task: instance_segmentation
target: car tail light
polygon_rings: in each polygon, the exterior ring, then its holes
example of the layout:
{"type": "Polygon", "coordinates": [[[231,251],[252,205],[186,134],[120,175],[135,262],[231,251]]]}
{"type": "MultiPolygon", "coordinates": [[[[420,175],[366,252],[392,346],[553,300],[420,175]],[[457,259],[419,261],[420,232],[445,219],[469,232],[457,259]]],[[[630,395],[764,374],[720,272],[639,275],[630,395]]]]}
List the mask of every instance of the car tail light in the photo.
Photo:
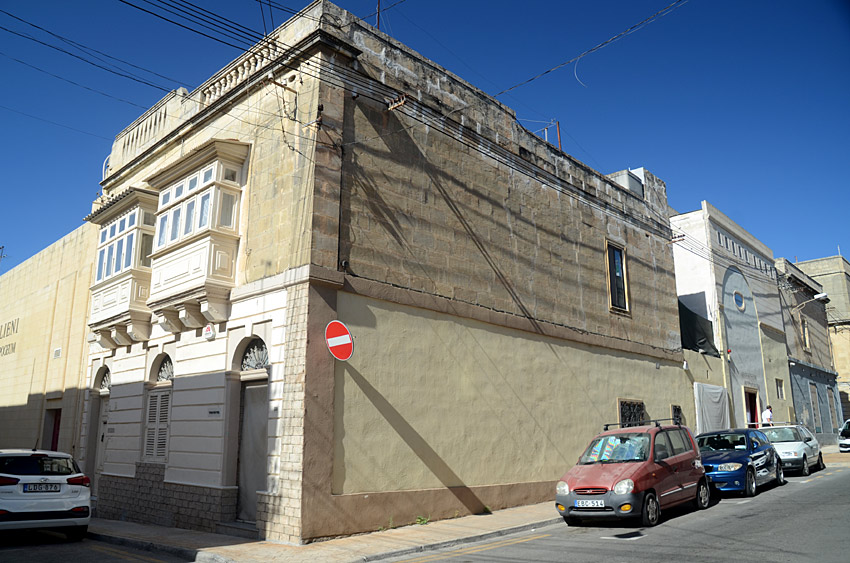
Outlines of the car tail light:
{"type": "Polygon", "coordinates": [[[90,487],[90,479],[84,475],[80,475],[82,476],[71,477],[67,479],[67,483],[73,485],[81,485],[86,487],[90,487]]]}
{"type": "Polygon", "coordinates": [[[0,477],[0,486],[5,486],[14,485],[18,483],[20,479],[8,477],[0,477]]]}
{"type": "Polygon", "coordinates": [[[88,516],[89,512],[89,507],[83,507],[85,506],[81,507],[75,507],[71,509],[71,512],[75,513],[80,514],[83,516],[88,516]]]}

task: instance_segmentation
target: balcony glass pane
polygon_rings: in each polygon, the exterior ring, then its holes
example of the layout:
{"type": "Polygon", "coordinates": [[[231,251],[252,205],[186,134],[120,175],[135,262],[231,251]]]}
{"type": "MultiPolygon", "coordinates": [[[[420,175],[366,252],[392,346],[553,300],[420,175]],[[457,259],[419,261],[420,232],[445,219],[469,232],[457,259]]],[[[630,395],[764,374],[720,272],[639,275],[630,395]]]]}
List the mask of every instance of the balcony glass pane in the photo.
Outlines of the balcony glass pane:
{"type": "Polygon", "coordinates": [[[129,215],[128,220],[128,227],[132,227],[135,226],[136,222],[136,213],[134,212],[129,215]]]}
{"type": "Polygon", "coordinates": [[[126,250],[124,262],[124,269],[129,268],[132,264],[134,234],[130,233],[127,237],[126,250]]]}
{"type": "Polygon", "coordinates": [[[123,264],[123,259],[124,239],[119,239],[116,244],[115,267],[115,274],[121,271],[123,264]]]}
{"type": "Polygon", "coordinates": [[[190,234],[192,231],[194,226],[195,200],[193,199],[188,201],[186,205],[186,213],[184,227],[184,235],[190,234]]]}
{"type": "Polygon", "coordinates": [[[179,237],[180,231],[181,208],[177,207],[172,213],[171,222],[171,228],[170,241],[174,241],[179,237]]]}
{"type": "Polygon", "coordinates": [[[108,247],[107,251],[106,264],[106,268],[105,277],[109,277],[112,273],[113,269],[113,262],[114,244],[112,244],[108,247]]]}
{"type": "Polygon", "coordinates": [[[221,200],[221,209],[219,223],[221,227],[233,227],[233,223],[235,199],[233,195],[222,191],[221,200]]]}
{"type": "Polygon", "coordinates": [[[103,270],[105,249],[101,249],[99,252],[98,259],[96,279],[98,281],[102,280],[103,270]]]}
{"type": "Polygon", "coordinates": [[[164,214],[160,219],[158,228],[157,237],[157,247],[160,247],[164,245],[166,241],[166,236],[168,216],[164,214]]]}
{"type": "Polygon", "coordinates": [[[141,251],[140,262],[141,266],[147,267],[151,267],[151,261],[150,254],[152,253],[153,239],[151,235],[147,234],[143,234],[141,238],[141,244],[140,253],[141,251]]]}
{"type": "Polygon", "coordinates": [[[210,192],[208,192],[202,196],[200,204],[199,217],[199,228],[202,228],[208,225],[209,220],[210,204],[210,192]]]}

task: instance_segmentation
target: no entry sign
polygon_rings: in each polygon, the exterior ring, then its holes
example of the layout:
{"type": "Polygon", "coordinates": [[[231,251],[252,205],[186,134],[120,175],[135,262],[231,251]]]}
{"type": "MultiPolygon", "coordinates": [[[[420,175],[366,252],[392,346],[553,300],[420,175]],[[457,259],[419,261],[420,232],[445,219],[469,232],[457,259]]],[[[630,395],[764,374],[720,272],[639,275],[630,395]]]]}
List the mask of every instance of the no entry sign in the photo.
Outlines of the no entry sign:
{"type": "Polygon", "coordinates": [[[330,321],[325,330],[325,336],[328,348],[331,354],[337,359],[343,361],[347,361],[353,355],[353,340],[350,331],[341,321],[330,321]]]}

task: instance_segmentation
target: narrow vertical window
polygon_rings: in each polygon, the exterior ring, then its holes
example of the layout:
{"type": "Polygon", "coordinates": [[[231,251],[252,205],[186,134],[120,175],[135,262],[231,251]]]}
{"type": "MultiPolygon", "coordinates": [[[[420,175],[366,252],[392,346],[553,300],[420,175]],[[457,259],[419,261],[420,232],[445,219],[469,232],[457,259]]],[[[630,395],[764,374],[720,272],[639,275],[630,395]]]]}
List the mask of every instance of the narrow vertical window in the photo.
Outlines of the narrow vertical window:
{"type": "Polygon", "coordinates": [[[231,194],[224,192],[221,195],[221,206],[219,226],[224,227],[233,227],[233,221],[235,197],[231,194]]]}
{"type": "Polygon", "coordinates": [[[177,239],[180,233],[180,228],[181,208],[177,207],[172,213],[171,220],[171,226],[170,241],[173,241],[177,239]]]}
{"type": "Polygon", "coordinates": [[[607,247],[608,253],[608,263],[609,285],[610,303],[612,308],[623,310],[627,310],[626,287],[626,276],[624,254],[623,249],[610,244],[607,247]]]}
{"type": "Polygon", "coordinates": [[[134,235],[132,232],[127,237],[125,258],[124,263],[124,267],[125,269],[129,268],[132,264],[133,245],[134,235]]]}
{"type": "Polygon", "coordinates": [[[151,260],[150,256],[152,252],[153,242],[153,236],[148,234],[143,234],[141,238],[140,258],[140,262],[141,266],[147,267],[151,267],[151,260]]]}
{"type": "Polygon", "coordinates": [[[163,206],[167,204],[170,200],[170,191],[166,190],[161,195],[161,201],[160,206],[163,206]]]}
{"type": "Polygon", "coordinates": [[[101,249],[99,252],[98,259],[96,279],[98,281],[102,280],[103,274],[103,269],[104,261],[105,249],[101,249]]]}
{"type": "Polygon", "coordinates": [[[174,196],[175,200],[182,196],[184,188],[184,184],[180,182],[174,189],[174,196]]]}
{"type": "Polygon", "coordinates": [[[809,334],[808,323],[806,318],[801,318],[801,337],[803,346],[806,350],[810,348],[810,343],[809,334]]]}
{"type": "Polygon", "coordinates": [[[116,224],[113,223],[110,227],[109,230],[109,238],[111,238],[115,236],[116,232],[116,224]]]}
{"type": "Polygon", "coordinates": [[[113,269],[113,262],[114,244],[110,244],[107,250],[106,265],[105,277],[109,277],[112,273],[113,269]]]}
{"type": "Polygon", "coordinates": [[[135,226],[136,218],[136,213],[134,212],[129,215],[128,220],[128,227],[132,227],[135,226]]]}
{"type": "Polygon", "coordinates": [[[119,232],[120,233],[124,231],[126,227],[126,219],[122,218],[119,223],[118,233],[119,232]]]}
{"type": "Polygon", "coordinates": [[[202,196],[200,204],[199,215],[199,228],[206,227],[209,221],[210,203],[210,192],[208,192],[202,196]]]}
{"type": "Polygon", "coordinates": [[[107,229],[105,228],[101,230],[100,235],[100,243],[104,243],[106,239],[107,235],[107,229]]]}
{"type": "Polygon", "coordinates": [[[124,239],[119,239],[116,244],[115,267],[115,274],[121,271],[123,264],[124,239]]]}
{"type": "Polygon", "coordinates": [[[197,188],[198,186],[198,176],[196,175],[188,179],[188,186],[187,190],[190,192],[197,188]]]}
{"type": "Polygon", "coordinates": [[[157,247],[161,247],[165,244],[166,238],[167,225],[168,217],[165,213],[160,219],[158,228],[157,239],[157,247]]]}
{"type": "Polygon", "coordinates": [[[187,235],[191,233],[193,229],[195,218],[194,219],[195,205],[195,199],[192,199],[186,203],[186,213],[184,221],[184,235],[187,235]]]}

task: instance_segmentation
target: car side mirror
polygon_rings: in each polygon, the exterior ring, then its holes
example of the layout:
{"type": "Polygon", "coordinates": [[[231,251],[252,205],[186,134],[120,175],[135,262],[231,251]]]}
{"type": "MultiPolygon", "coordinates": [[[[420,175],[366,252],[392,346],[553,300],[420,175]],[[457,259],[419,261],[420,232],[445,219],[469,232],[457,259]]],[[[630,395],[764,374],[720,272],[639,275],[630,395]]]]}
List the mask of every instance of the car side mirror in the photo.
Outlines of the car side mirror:
{"type": "Polygon", "coordinates": [[[804,442],[808,442],[807,443],[812,441],[812,438],[810,436],[806,436],[804,439],[804,442]]]}

